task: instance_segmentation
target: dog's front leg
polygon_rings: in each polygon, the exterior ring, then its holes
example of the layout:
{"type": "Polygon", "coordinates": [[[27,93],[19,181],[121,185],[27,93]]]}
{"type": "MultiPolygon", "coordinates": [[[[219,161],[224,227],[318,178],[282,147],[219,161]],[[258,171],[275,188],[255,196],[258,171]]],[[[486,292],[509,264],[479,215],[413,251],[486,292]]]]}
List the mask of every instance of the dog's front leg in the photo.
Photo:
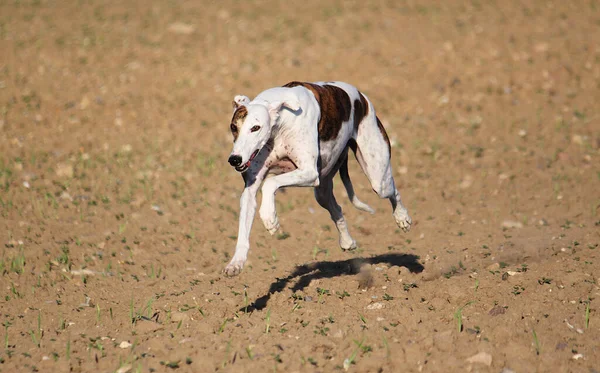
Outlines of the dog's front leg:
{"type": "Polygon", "coordinates": [[[224,272],[227,276],[236,276],[241,272],[246,261],[249,249],[249,243],[250,233],[256,210],[256,195],[267,169],[261,171],[256,175],[246,175],[246,185],[240,199],[240,205],[239,226],[237,242],[234,255],[229,264],[225,267],[224,272]]]}
{"type": "Polygon", "coordinates": [[[262,188],[262,201],[259,213],[265,227],[272,236],[279,228],[279,224],[275,208],[275,194],[279,188],[289,186],[295,186],[314,187],[319,185],[319,175],[315,164],[305,169],[299,168],[293,171],[270,178],[265,181],[262,188]]]}

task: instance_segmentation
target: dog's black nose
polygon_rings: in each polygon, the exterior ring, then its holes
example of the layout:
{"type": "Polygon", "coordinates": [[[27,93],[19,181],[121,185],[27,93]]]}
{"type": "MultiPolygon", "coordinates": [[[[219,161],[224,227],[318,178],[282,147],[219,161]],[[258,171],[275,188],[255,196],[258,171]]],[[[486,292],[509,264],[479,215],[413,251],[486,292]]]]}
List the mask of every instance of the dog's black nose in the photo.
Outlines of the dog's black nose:
{"type": "Polygon", "coordinates": [[[228,160],[229,164],[234,167],[235,167],[239,166],[242,162],[242,160],[241,156],[237,155],[231,155],[228,160]]]}

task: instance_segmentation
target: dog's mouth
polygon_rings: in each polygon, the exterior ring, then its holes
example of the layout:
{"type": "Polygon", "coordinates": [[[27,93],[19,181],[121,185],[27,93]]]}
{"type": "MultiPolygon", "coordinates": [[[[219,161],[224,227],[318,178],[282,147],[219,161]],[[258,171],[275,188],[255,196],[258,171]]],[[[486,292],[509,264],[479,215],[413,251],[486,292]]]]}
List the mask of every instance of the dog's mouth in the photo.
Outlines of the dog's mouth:
{"type": "Polygon", "coordinates": [[[235,167],[235,170],[241,173],[245,172],[250,166],[252,161],[258,153],[259,151],[258,149],[254,151],[247,162],[239,166],[235,167]]]}

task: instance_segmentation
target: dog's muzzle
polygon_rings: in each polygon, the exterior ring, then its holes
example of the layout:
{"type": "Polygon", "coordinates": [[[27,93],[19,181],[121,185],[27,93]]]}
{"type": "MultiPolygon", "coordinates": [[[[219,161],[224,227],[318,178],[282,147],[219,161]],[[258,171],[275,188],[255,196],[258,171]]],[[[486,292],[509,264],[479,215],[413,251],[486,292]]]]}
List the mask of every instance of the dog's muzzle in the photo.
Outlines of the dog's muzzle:
{"type": "Polygon", "coordinates": [[[251,155],[249,160],[246,163],[242,164],[242,160],[241,156],[237,155],[231,155],[228,160],[229,164],[234,167],[236,171],[242,173],[244,172],[249,168],[252,161],[255,157],[258,154],[259,150],[255,150],[253,154],[251,155]]]}
{"type": "Polygon", "coordinates": [[[234,167],[238,167],[241,165],[242,161],[242,160],[241,156],[237,155],[231,155],[228,160],[229,164],[234,167]]]}

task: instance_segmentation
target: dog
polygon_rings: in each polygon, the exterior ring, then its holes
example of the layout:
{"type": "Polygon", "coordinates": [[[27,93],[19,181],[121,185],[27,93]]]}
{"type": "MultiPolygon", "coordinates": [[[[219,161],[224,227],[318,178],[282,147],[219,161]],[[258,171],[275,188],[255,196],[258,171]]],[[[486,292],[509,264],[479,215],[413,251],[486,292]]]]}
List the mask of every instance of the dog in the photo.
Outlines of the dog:
{"type": "Polygon", "coordinates": [[[230,128],[233,138],[233,149],[228,159],[229,164],[242,174],[245,185],[240,201],[239,231],[234,255],[224,270],[226,276],[235,276],[241,272],[246,261],[249,249],[249,237],[257,206],[256,195],[262,183],[262,201],[259,214],[266,229],[273,235],[280,227],[275,207],[275,194],[279,188],[294,186],[303,187],[314,187],[314,194],[318,204],[328,211],[339,233],[339,244],[343,251],[356,248],[356,241],[351,237],[341,209],[333,194],[333,179],[338,171],[349,198],[356,208],[374,214],[373,209],[356,197],[348,172],[348,149],[352,149],[372,188],[379,197],[390,200],[396,224],[405,232],[409,232],[412,221],[395,185],[390,162],[391,148],[388,136],[369,99],[354,86],[341,82],[322,82],[310,83],[293,81],[283,86],[267,89],[251,100],[245,95],[235,95],[233,102],[233,113],[230,128]],[[267,174],[276,175],[266,179],[267,174]]]}

